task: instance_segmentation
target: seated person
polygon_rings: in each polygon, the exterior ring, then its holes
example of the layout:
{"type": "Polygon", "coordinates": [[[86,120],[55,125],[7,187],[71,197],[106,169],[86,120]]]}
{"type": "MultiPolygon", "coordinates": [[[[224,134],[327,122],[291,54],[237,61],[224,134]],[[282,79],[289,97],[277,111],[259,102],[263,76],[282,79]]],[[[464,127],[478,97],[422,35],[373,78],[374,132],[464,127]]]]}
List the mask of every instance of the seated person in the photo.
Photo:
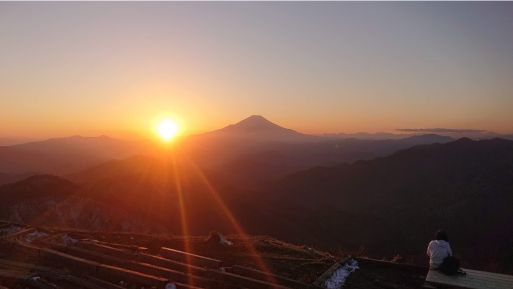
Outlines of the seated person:
{"type": "Polygon", "coordinates": [[[430,259],[429,262],[429,269],[438,269],[443,262],[445,258],[453,255],[452,250],[450,245],[448,241],[448,237],[446,231],[440,230],[436,233],[435,240],[430,241],[427,250],[427,254],[430,259]]]}

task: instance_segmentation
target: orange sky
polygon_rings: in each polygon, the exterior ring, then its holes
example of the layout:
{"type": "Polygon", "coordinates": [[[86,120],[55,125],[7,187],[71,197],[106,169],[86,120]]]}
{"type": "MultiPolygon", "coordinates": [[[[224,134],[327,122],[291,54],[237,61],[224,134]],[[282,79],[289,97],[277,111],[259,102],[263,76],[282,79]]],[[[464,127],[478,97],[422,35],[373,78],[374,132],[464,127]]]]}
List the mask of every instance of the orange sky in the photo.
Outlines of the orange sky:
{"type": "Polygon", "coordinates": [[[424,128],[441,127],[490,130],[506,133],[513,133],[513,84],[510,79],[513,74],[513,17],[513,3],[200,3],[147,2],[131,3],[12,3],[2,2],[0,6],[0,64],[0,138],[23,138],[32,139],[73,135],[110,135],[120,137],[151,136],[157,118],[168,115],[177,118],[182,124],[185,135],[223,127],[253,114],[260,114],[283,126],[307,133],[374,131],[392,131],[397,128],[424,128]]]}

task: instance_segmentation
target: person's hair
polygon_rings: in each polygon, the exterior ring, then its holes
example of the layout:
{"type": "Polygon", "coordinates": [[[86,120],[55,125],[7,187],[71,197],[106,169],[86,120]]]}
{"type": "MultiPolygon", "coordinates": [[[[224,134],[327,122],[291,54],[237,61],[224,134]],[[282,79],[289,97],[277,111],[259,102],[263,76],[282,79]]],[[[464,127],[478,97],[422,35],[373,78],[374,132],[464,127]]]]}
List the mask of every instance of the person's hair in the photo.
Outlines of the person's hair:
{"type": "Polygon", "coordinates": [[[436,232],[435,238],[436,240],[440,240],[449,241],[447,233],[443,230],[440,230],[436,232]]]}

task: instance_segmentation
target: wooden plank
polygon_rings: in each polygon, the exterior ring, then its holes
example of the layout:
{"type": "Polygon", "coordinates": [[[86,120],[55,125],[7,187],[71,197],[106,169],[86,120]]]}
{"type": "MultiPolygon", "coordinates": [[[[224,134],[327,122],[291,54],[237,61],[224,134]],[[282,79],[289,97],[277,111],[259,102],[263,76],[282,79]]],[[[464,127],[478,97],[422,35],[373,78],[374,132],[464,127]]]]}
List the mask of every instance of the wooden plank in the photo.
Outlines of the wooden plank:
{"type": "Polygon", "coordinates": [[[56,262],[61,262],[61,264],[65,264],[77,272],[77,271],[83,274],[89,274],[101,277],[116,282],[120,279],[137,284],[142,284],[152,286],[163,287],[168,282],[168,278],[163,278],[143,273],[114,266],[104,264],[78,257],[54,250],[45,248],[39,248],[21,243],[20,246],[30,249],[40,251],[39,255],[45,258],[53,259],[56,262]]]}
{"type": "Polygon", "coordinates": [[[513,289],[513,276],[467,269],[462,269],[468,274],[464,275],[460,275],[448,276],[436,270],[429,270],[429,271],[426,277],[426,282],[439,285],[448,285],[460,288],[477,289],[513,289]]]}
{"type": "MultiPolygon", "coordinates": [[[[156,281],[163,287],[168,280],[168,276],[171,271],[166,268],[153,267],[149,265],[142,264],[145,272],[133,271],[122,268],[117,268],[114,266],[106,266],[97,262],[80,258],[50,249],[42,248],[37,248],[30,246],[19,245],[20,248],[24,248],[25,253],[29,252],[42,257],[48,258],[48,255],[52,255],[52,259],[56,260],[60,264],[65,264],[69,266],[71,262],[74,265],[70,266],[82,274],[87,272],[96,276],[101,276],[105,279],[116,282],[120,280],[130,281],[138,283],[149,284],[140,278],[146,278],[145,273],[158,273],[162,278],[156,281]],[[131,276],[135,273],[136,276],[131,276]]],[[[20,262],[7,260],[0,260],[0,266],[15,267],[20,268],[26,272],[32,271],[47,272],[63,272],[57,269],[20,262]]],[[[62,278],[77,285],[92,289],[105,288],[115,289],[117,286],[111,282],[109,287],[104,284],[101,286],[96,285],[92,282],[69,275],[62,278]]],[[[200,288],[198,287],[192,287],[183,283],[176,283],[177,288],[187,289],[190,288],[200,288]]],[[[185,274],[179,273],[184,277],[180,279],[187,282],[185,274]]],[[[150,285],[154,285],[156,280],[151,280],[150,285]]],[[[223,288],[222,284],[217,284],[219,288],[223,288]]],[[[208,282],[211,286],[213,282],[208,282]]],[[[95,280],[102,280],[97,278],[95,280]]]]}
{"type": "Polygon", "coordinates": [[[186,272],[189,270],[193,273],[200,274],[207,271],[205,268],[180,262],[162,257],[148,254],[144,253],[136,254],[136,259],[140,261],[159,266],[171,268],[176,270],[180,270],[186,272]]]}
{"type": "MultiPolygon", "coordinates": [[[[188,271],[183,272],[167,268],[146,263],[135,262],[127,258],[118,258],[78,247],[57,245],[54,244],[55,248],[68,254],[76,255],[82,258],[89,259],[93,259],[100,262],[120,267],[150,275],[171,279],[175,282],[184,282],[186,283],[190,281],[200,286],[208,286],[212,288],[229,288],[229,285],[222,285],[220,281],[203,277],[187,272],[188,271]]],[[[204,276],[208,275],[204,268],[198,268],[204,271],[204,276]]]]}
{"type": "Polygon", "coordinates": [[[191,272],[196,274],[200,274],[206,270],[202,267],[200,267],[168,259],[163,257],[152,255],[145,253],[129,251],[122,249],[109,246],[101,244],[93,243],[79,243],[77,245],[83,248],[104,253],[104,254],[113,255],[117,257],[136,261],[150,264],[184,272],[191,272]]]}
{"type": "Polygon", "coordinates": [[[24,228],[16,232],[10,234],[4,235],[3,234],[2,238],[8,240],[13,240],[17,238],[21,235],[35,231],[35,229],[33,228],[24,228]]]}
{"type": "Polygon", "coordinates": [[[181,262],[187,263],[188,259],[192,265],[200,266],[209,268],[218,269],[222,267],[222,261],[215,259],[186,252],[173,249],[164,247],[162,247],[160,251],[160,255],[167,258],[174,260],[178,260],[181,262]]]}
{"type": "Polygon", "coordinates": [[[53,245],[52,249],[74,256],[89,260],[95,260],[96,262],[112,264],[120,264],[125,263],[125,260],[111,256],[110,256],[93,251],[80,248],[71,246],[57,245],[53,245]]]}
{"type": "Polygon", "coordinates": [[[225,270],[228,272],[244,276],[258,279],[265,280],[269,277],[271,277],[276,280],[279,284],[292,287],[293,288],[304,289],[319,288],[321,287],[311,284],[307,284],[299,281],[274,274],[265,272],[255,269],[237,265],[231,267],[227,267],[225,270]]]}
{"type": "Polygon", "coordinates": [[[97,275],[104,278],[108,280],[124,280],[129,283],[142,284],[151,286],[155,286],[159,288],[163,288],[168,282],[168,279],[135,271],[104,264],[100,264],[97,271],[97,275]]]}
{"type": "Polygon", "coordinates": [[[133,256],[135,255],[134,250],[128,251],[126,249],[114,248],[116,247],[109,246],[95,242],[80,242],[75,245],[75,246],[86,249],[91,250],[102,253],[112,255],[116,257],[120,257],[133,256]]]}
{"type": "Polygon", "coordinates": [[[207,288],[239,288],[262,289],[288,289],[296,287],[286,287],[281,285],[273,284],[260,280],[218,270],[201,268],[205,278],[193,275],[150,264],[133,262],[126,258],[118,258],[72,246],[55,245],[54,249],[42,248],[29,244],[19,244],[20,248],[24,248],[27,253],[39,256],[43,260],[60,263],[75,272],[79,272],[95,276],[99,278],[112,281],[115,283],[120,280],[130,281],[134,283],[162,287],[170,277],[174,277],[181,276],[180,280],[172,279],[183,288],[187,288],[188,277],[192,278],[195,285],[200,286],[206,285],[207,288]],[[114,265],[104,264],[97,262],[105,260],[116,262],[114,265]],[[55,249],[59,249],[66,252],[61,252],[55,249]],[[89,260],[88,256],[95,261],[89,260]]]}
{"type": "Polygon", "coordinates": [[[93,239],[80,239],[79,241],[83,243],[85,242],[90,243],[94,243],[104,245],[121,249],[125,249],[130,251],[137,252],[147,251],[147,249],[148,248],[135,245],[122,244],[120,243],[106,242],[93,239]]]}
{"type": "Polygon", "coordinates": [[[291,287],[287,287],[282,285],[270,283],[269,282],[251,278],[227,272],[222,272],[215,270],[209,270],[210,272],[218,274],[225,282],[229,282],[235,284],[238,288],[242,288],[267,289],[291,289],[291,287]]]}
{"type": "MultiPolygon", "coordinates": [[[[158,276],[170,276],[174,280],[180,282],[186,282],[191,278],[195,285],[213,287],[226,288],[243,285],[249,288],[272,288],[276,286],[267,282],[252,278],[235,274],[231,274],[215,269],[207,269],[143,253],[133,253],[123,252],[123,250],[102,245],[89,243],[79,245],[93,249],[101,248],[102,252],[110,252],[124,259],[120,259],[110,256],[107,257],[94,251],[87,251],[81,248],[67,247],[66,249],[75,253],[85,254],[89,254],[99,260],[115,262],[128,268],[158,276]],[[166,265],[171,265],[185,271],[179,272],[169,269],[166,265]],[[151,261],[152,263],[140,263],[129,261],[132,259],[139,259],[142,261],[151,261]],[[192,275],[188,275],[190,269],[192,275]],[[152,264],[161,262],[159,265],[152,264]]],[[[210,259],[209,258],[197,255],[198,257],[210,259]]]]}
{"type": "MultiPolygon", "coordinates": [[[[231,281],[237,283],[242,282],[247,283],[249,279],[238,279],[236,274],[227,277],[224,272],[217,270],[208,270],[204,268],[168,259],[158,256],[151,255],[146,253],[132,253],[121,249],[115,248],[105,245],[87,242],[89,243],[78,244],[78,246],[89,248],[94,251],[98,250],[104,253],[109,253],[123,258],[123,260],[126,264],[126,260],[135,260],[146,263],[146,266],[151,265],[157,266],[154,268],[162,268],[162,267],[175,270],[180,270],[183,272],[190,272],[194,275],[210,278],[218,280],[222,280],[226,278],[231,278],[231,281]]],[[[270,274],[277,279],[281,279],[289,282],[285,282],[281,285],[288,285],[292,284],[297,288],[313,288],[307,284],[306,284],[290,279],[285,278],[281,276],[270,274]]],[[[262,273],[257,276],[249,276],[255,279],[265,280],[264,272],[258,271],[262,273]]],[[[238,272],[230,272],[234,274],[238,272]]],[[[240,276],[244,278],[248,276],[240,276]]]]}
{"type": "Polygon", "coordinates": [[[67,254],[50,249],[42,248],[37,248],[38,252],[41,257],[47,259],[48,262],[57,263],[63,265],[67,268],[73,270],[71,271],[80,272],[84,274],[96,274],[100,265],[100,263],[88,260],[67,254]]]}
{"type": "Polygon", "coordinates": [[[502,280],[511,281],[513,278],[513,276],[511,275],[496,273],[468,269],[464,269],[464,271],[472,274],[473,275],[483,276],[485,278],[499,279],[502,280]]]}
{"type": "Polygon", "coordinates": [[[0,228],[0,239],[9,239],[12,237],[23,233],[33,229],[20,225],[16,224],[9,223],[7,224],[3,224],[5,225],[0,228]],[[13,228],[14,227],[18,228],[18,230],[14,232],[6,232],[8,231],[12,231],[12,229],[9,230],[9,228],[13,228]]]}
{"type": "MultiPolygon", "coordinates": [[[[201,272],[203,276],[190,275],[185,272],[181,272],[158,266],[146,263],[140,263],[134,262],[126,258],[122,259],[110,256],[76,247],[70,247],[56,246],[73,254],[78,254],[85,257],[89,255],[90,257],[103,262],[110,262],[136,271],[150,274],[156,276],[165,276],[179,282],[188,282],[190,277],[194,284],[211,288],[226,288],[243,286],[247,288],[280,288],[285,289],[289,287],[280,286],[263,281],[217,270],[207,270],[203,269],[196,272],[201,272]]],[[[197,257],[206,258],[198,255],[196,255],[197,257]]]]}

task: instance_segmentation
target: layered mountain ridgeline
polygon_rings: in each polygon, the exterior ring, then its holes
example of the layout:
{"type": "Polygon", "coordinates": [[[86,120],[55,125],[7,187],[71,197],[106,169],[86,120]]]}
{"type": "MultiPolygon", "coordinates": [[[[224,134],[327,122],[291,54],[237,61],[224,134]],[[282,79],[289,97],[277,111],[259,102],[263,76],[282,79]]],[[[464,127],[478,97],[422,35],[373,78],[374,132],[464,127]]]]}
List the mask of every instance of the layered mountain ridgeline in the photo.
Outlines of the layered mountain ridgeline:
{"type": "Polygon", "coordinates": [[[56,226],[66,228],[71,228],[99,230],[138,230],[159,228],[159,224],[153,225],[133,218],[130,212],[112,204],[103,202],[99,199],[89,198],[83,194],[80,187],[66,179],[49,175],[36,175],[20,181],[0,186],[0,219],[17,223],[30,224],[38,226],[56,226]]]}
{"type": "MultiPolygon", "coordinates": [[[[254,208],[253,203],[254,192],[239,189],[226,182],[215,172],[202,169],[186,157],[171,154],[164,158],[158,159],[139,156],[120,161],[112,161],[68,177],[81,185],[81,192],[91,198],[120,207],[132,212],[140,218],[163,224],[171,231],[175,233],[181,233],[181,211],[185,213],[190,233],[203,234],[212,230],[230,230],[234,227],[228,222],[229,218],[223,206],[231,207],[231,213],[238,215],[254,208]]],[[[259,216],[256,212],[250,216],[259,216]]]]}
{"type": "MultiPolygon", "coordinates": [[[[437,229],[444,228],[448,230],[456,253],[463,257],[464,264],[481,267],[486,266],[492,270],[513,270],[513,215],[513,141],[501,139],[474,141],[465,138],[449,143],[417,146],[396,153],[387,157],[330,167],[319,167],[288,176],[275,185],[268,197],[270,202],[283,208],[282,218],[301,225],[301,231],[292,232],[299,235],[303,232],[311,232],[302,235],[303,241],[356,250],[362,249],[364,254],[390,256],[397,254],[415,257],[416,262],[424,262],[425,246],[437,229]]],[[[276,236],[287,238],[276,231],[276,236]]]]}
{"type": "Polygon", "coordinates": [[[1,217],[11,221],[99,230],[118,230],[180,233],[182,229],[181,208],[185,208],[189,232],[193,234],[204,234],[212,230],[235,232],[233,221],[222,204],[226,206],[247,231],[254,234],[268,234],[287,240],[335,249],[350,250],[376,257],[402,255],[424,264],[424,247],[436,228],[449,229],[456,252],[460,253],[467,264],[505,271],[513,258],[511,214],[509,206],[512,202],[512,141],[498,139],[478,141],[466,139],[450,142],[450,138],[436,135],[422,135],[399,139],[377,140],[340,139],[312,137],[277,126],[260,117],[251,118],[221,130],[184,139],[171,150],[126,159],[105,161],[107,157],[122,158],[138,151],[129,145],[128,149],[110,154],[107,146],[100,146],[99,158],[93,157],[95,149],[87,148],[81,151],[72,141],[70,152],[63,146],[50,142],[45,149],[14,147],[21,159],[0,149],[0,156],[2,168],[9,173],[0,175],[4,180],[11,181],[30,175],[33,170],[32,160],[50,171],[57,168],[62,178],[47,176],[22,180],[15,184],[5,185],[0,188],[1,217]],[[61,169],[65,155],[80,162],[73,170],[61,169]],[[281,138],[265,137],[274,134],[291,136],[309,141],[285,141],[281,138]],[[15,193],[21,188],[30,188],[30,193],[15,193]],[[91,162],[89,169],[75,170],[91,162]],[[476,250],[481,247],[495,248],[491,250],[476,250]],[[37,178],[51,178],[48,182],[37,178]]]}
{"type": "Polygon", "coordinates": [[[289,174],[316,166],[323,166],[336,165],[342,163],[349,163],[359,160],[367,160],[386,155],[419,144],[443,143],[453,140],[447,137],[432,135],[423,135],[394,140],[361,140],[357,139],[333,140],[327,139],[321,142],[287,144],[283,143],[275,144],[270,143],[235,154],[234,152],[224,149],[210,151],[205,157],[196,161],[200,164],[225,175],[228,181],[233,181],[235,185],[253,188],[276,181],[289,174]],[[212,161],[205,164],[205,160],[212,161]]]}
{"type": "Polygon", "coordinates": [[[399,138],[377,140],[348,138],[344,139],[332,136],[317,136],[305,134],[279,126],[260,116],[251,116],[237,123],[215,131],[189,137],[182,141],[181,148],[201,167],[216,171],[225,181],[244,188],[257,188],[275,181],[288,174],[315,166],[326,165],[332,165],[364,159],[370,159],[392,153],[398,150],[421,144],[442,143],[454,140],[449,137],[431,134],[427,135],[410,135],[399,138]]]}
{"type": "MultiPolygon", "coordinates": [[[[15,222],[41,225],[88,229],[92,230],[160,232],[182,233],[182,208],[186,216],[189,234],[203,234],[213,230],[231,230],[235,227],[229,221],[229,214],[239,215],[253,207],[250,192],[239,190],[222,182],[214,173],[202,170],[193,163],[170,155],[166,160],[140,156],[122,160],[111,161],[76,174],[68,175],[66,180],[60,177],[45,175],[34,176],[18,182],[4,185],[0,187],[1,218],[15,222]],[[224,210],[224,206],[232,208],[228,213],[224,210]]],[[[255,212],[251,217],[258,217],[259,213],[255,212]]]]}
{"type": "MultiPolygon", "coordinates": [[[[301,133],[275,124],[261,116],[251,116],[239,122],[218,130],[202,134],[184,137],[173,144],[173,150],[179,150],[202,168],[216,171],[225,181],[240,187],[258,187],[276,180],[288,174],[315,166],[330,165],[383,156],[414,145],[441,142],[449,142],[452,138],[436,135],[421,135],[397,137],[389,139],[374,140],[347,138],[343,139],[333,136],[316,136],[301,133]]],[[[122,159],[137,155],[142,155],[160,158],[163,154],[161,146],[145,141],[124,141],[104,136],[96,137],[85,137],[76,136],[10,146],[0,146],[0,184],[15,181],[34,174],[51,174],[63,176],[69,175],[114,159],[122,159]]]]}
{"type": "Polygon", "coordinates": [[[9,146],[0,146],[0,172],[14,176],[26,174],[67,174],[72,172],[76,172],[112,159],[126,158],[141,153],[148,153],[150,148],[149,143],[142,141],[127,141],[115,139],[106,136],[94,137],[71,136],[73,137],[58,138],[9,146]]]}
{"type": "Polygon", "coordinates": [[[463,264],[490,270],[511,272],[513,255],[513,209],[513,141],[498,139],[478,141],[461,139],[450,143],[416,146],[382,158],[329,167],[319,167],[296,173],[285,178],[263,191],[243,190],[225,182],[216,172],[200,169],[194,162],[172,155],[164,160],[145,157],[135,157],[120,161],[111,161],[76,174],[67,176],[73,183],[57,177],[41,176],[2,186],[0,190],[3,217],[14,221],[100,230],[117,230],[182,233],[181,208],[185,208],[187,223],[191,234],[204,234],[211,230],[235,232],[234,226],[219,200],[228,208],[239,223],[251,234],[268,234],[280,238],[336,250],[350,251],[376,257],[391,257],[398,254],[414,262],[425,263],[425,245],[439,227],[449,231],[455,252],[463,258],[463,264]]]}
{"type": "Polygon", "coordinates": [[[13,183],[17,181],[22,180],[31,176],[36,175],[33,173],[27,172],[29,173],[18,173],[20,174],[12,173],[0,173],[0,185],[11,183],[13,183]]]}

